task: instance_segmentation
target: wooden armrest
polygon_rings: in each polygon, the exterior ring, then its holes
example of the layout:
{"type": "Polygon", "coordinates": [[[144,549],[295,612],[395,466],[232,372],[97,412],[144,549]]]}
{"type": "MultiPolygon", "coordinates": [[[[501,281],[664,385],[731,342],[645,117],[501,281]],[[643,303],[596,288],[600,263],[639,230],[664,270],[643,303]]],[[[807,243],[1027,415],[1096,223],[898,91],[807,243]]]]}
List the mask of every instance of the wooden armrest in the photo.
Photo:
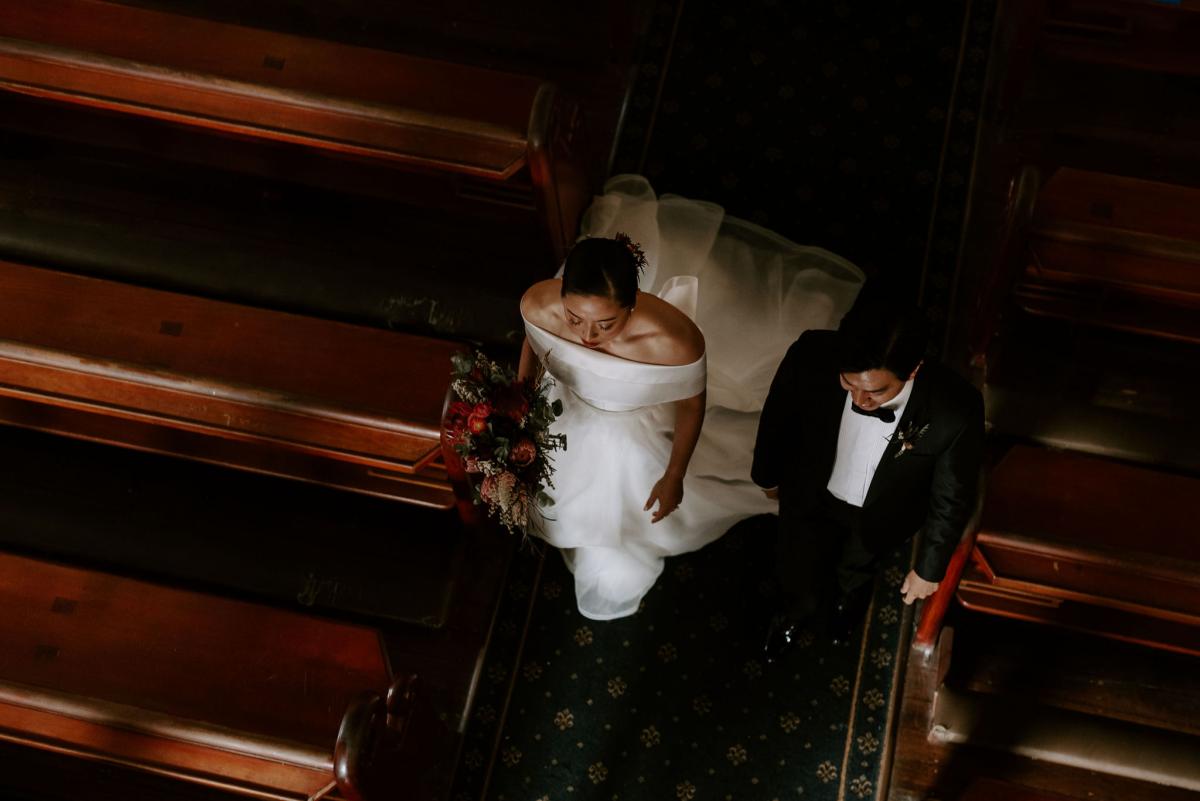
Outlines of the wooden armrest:
{"type": "Polygon", "coordinates": [[[927,663],[934,657],[946,613],[955,596],[966,565],[974,548],[982,512],[986,487],[986,472],[981,469],[975,510],[966,527],[936,592],[923,603],[912,646],[927,663]]]}

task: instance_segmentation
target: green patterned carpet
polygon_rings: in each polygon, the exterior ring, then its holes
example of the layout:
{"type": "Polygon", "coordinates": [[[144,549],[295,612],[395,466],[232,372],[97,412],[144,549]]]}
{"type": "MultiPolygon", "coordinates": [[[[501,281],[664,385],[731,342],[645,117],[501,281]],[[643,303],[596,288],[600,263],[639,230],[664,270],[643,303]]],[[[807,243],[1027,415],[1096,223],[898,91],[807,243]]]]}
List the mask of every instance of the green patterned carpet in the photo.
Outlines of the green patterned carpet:
{"type": "Polygon", "coordinates": [[[526,553],[509,593],[465,748],[454,801],[560,801],[564,799],[861,799],[877,797],[900,652],[911,619],[899,599],[898,589],[910,552],[889,554],[868,617],[860,649],[835,647],[807,636],[779,665],[765,665],[758,650],[773,588],[768,582],[772,517],[747,521],[704,550],[673,559],[635,617],[607,623],[590,622],[576,612],[571,577],[556,551],[547,552],[539,582],[536,555],[526,553]],[[530,592],[536,592],[526,647],[518,662],[513,658],[530,592]],[[513,691],[507,710],[503,699],[510,685],[513,691]],[[494,763],[488,759],[500,734],[494,763]],[[504,665],[518,664],[515,676],[504,665]]]}

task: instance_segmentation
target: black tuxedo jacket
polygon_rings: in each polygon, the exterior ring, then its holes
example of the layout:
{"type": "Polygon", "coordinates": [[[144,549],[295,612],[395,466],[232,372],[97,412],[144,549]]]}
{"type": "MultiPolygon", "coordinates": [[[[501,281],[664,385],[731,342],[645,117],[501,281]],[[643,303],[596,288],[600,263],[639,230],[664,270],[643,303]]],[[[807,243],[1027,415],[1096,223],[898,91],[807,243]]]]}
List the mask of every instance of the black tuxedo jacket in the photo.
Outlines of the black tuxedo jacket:
{"type": "MultiPolygon", "coordinates": [[[[975,387],[939,364],[922,364],[896,431],[927,429],[905,453],[894,435],[875,472],[862,508],[861,531],[865,545],[878,553],[922,531],[922,547],[915,568],[918,575],[930,581],[939,581],[974,509],[984,439],[982,398],[975,387]]],[[[846,392],[840,384],[837,357],[837,331],[806,331],[788,350],[775,376],[761,415],[751,476],[760,487],[779,487],[782,535],[795,537],[806,519],[818,513],[819,501],[832,473],[846,392]]]]}

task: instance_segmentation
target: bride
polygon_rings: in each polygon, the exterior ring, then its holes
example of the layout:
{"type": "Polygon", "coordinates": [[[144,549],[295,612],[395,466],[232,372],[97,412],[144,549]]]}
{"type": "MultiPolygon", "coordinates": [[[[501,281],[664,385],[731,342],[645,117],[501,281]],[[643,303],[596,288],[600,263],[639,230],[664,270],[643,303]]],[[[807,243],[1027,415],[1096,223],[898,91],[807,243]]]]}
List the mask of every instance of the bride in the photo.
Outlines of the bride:
{"type": "Polygon", "coordinates": [[[750,466],[759,413],[776,368],[788,346],[807,328],[833,328],[851,305],[864,277],[854,265],[824,250],[799,246],[762,228],[725,215],[719,206],[672,196],[657,197],[640,176],[616,176],[583,218],[582,237],[566,258],[561,277],[533,284],[520,301],[526,332],[518,377],[531,378],[540,363],[555,381],[551,393],[564,404],[554,430],[567,435],[567,448],[555,457],[553,501],[538,534],[561,551],[575,577],[577,604],[584,617],[605,620],[632,615],[662,572],[665,557],[695,550],[718,538],[737,520],[777,508],[750,480],[750,466]]]}

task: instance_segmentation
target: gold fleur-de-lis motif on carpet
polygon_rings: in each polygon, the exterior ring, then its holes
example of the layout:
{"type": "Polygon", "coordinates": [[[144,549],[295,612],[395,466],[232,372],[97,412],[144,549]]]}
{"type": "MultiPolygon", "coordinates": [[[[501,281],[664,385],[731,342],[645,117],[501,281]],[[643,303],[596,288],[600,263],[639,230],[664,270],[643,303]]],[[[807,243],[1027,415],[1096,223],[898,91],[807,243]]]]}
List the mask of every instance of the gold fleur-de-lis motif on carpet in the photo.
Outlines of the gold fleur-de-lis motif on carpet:
{"type": "Polygon", "coordinates": [[[873,787],[871,780],[866,775],[860,775],[851,781],[849,785],[850,791],[860,798],[865,798],[872,793],[873,787]]]}
{"type": "Polygon", "coordinates": [[[597,762],[589,766],[587,773],[589,779],[595,784],[599,784],[607,778],[608,770],[602,762],[597,762]]]}
{"type": "Polygon", "coordinates": [[[893,657],[891,652],[886,648],[881,647],[874,650],[871,654],[870,661],[876,668],[881,669],[891,664],[893,657]]]}
{"type": "Polygon", "coordinates": [[[514,747],[508,747],[503,750],[501,754],[501,759],[504,765],[511,768],[516,766],[520,761],[523,755],[521,751],[514,747]]]}
{"type": "Polygon", "coordinates": [[[891,566],[884,571],[883,576],[884,579],[888,585],[899,586],[904,578],[905,573],[899,568],[895,566],[891,566]]]}
{"type": "Polygon", "coordinates": [[[696,786],[689,781],[686,780],[676,785],[676,798],[680,801],[692,801],[696,796],[696,786]]]}
{"type": "Polygon", "coordinates": [[[709,626],[713,631],[718,633],[724,631],[728,626],[728,619],[725,615],[717,613],[719,614],[712,615],[709,620],[709,626]]]}
{"type": "Polygon", "coordinates": [[[618,676],[608,680],[607,685],[607,690],[611,697],[617,698],[624,694],[627,688],[625,680],[622,677],[618,676]]]}
{"type": "Polygon", "coordinates": [[[693,699],[692,706],[694,712],[699,715],[706,715],[712,710],[712,702],[707,694],[698,696],[693,699]]]}
{"type": "Polygon", "coordinates": [[[658,658],[664,663],[674,662],[678,654],[676,646],[672,643],[668,642],[659,647],[657,653],[658,658]]]}
{"type": "Polygon", "coordinates": [[[555,726],[561,731],[563,731],[574,726],[574,718],[572,712],[568,709],[562,709],[557,712],[553,721],[555,726]]]}
{"type": "Polygon", "coordinates": [[[728,749],[726,755],[729,762],[735,767],[744,764],[748,759],[748,754],[746,748],[740,744],[735,744],[728,749]]]}
{"type": "Polygon", "coordinates": [[[491,666],[488,671],[488,678],[494,683],[499,684],[504,682],[508,676],[508,669],[504,664],[496,663],[491,666]]]}
{"type": "Polygon", "coordinates": [[[756,679],[761,677],[763,673],[762,664],[756,660],[751,659],[744,663],[743,672],[749,679],[756,679]]]}
{"type": "Polygon", "coordinates": [[[523,669],[523,675],[527,681],[534,681],[541,677],[543,670],[542,665],[536,662],[530,662],[525,665],[523,669]]]}
{"type": "Polygon", "coordinates": [[[868,732],[856,738],[856,743],[860,751],[865,755],[873,754],[879,748],[879,742],[873,733],[868,732]]]}
{"type": "Polygon", "coordinates": [[[830,690],[835,697],[840,698],[844,696],[850,689],[850,682],[844,675],[838,675],[831,681],[830,690]]]}
{"type": "Polygon", "coordinates": [[[691,565],[685,563],[677,566],[674,571],[675,578],[681,583],[685,583],[691,579],[694,575],[694,570],[691,565]]]}
{"type": "Polygon", "coordinates": [[[880,608],[878,617],[881,623],[888,625],[895,623],[899,618],[899,613],[895,606],[885,605],[880,608]]]}
{"type": "Polygon", "coordinates": [[[864,705],[871,711],[876,711],[884,705],[885,701],[885,697],[882,691],[876,688],[871,688],[863,696],[862,700],[864,705]]]}
{"type": "Polygon", "coordinates": [[[831,762],[827,760],[820,763],[816,770],[816,774],[819,780],[825,783],[830,782],[837,778],[838,771],[835,765],[831,762]]]}
{"type": "Polygon", "coordinates": [[[661,734],[654,725],[652,725],[642,730],[640,735],[640,739],[642,743],[647,749],[658,745],[661,741],[661,734]]]}
{"type": "Polygon", "coordinates": [[[799,716],[794,713],[789,712],[779,716],[779,725],[784,732],[789,734],[796,730],[801,725],[801,720],[799,716]]]}
{"type": "Polygon", "coordinates": [[[562,594],[562,585],[556,581],[547,581],[543,587],[543,596],[548,600],[555,600],[562,594]]]}
{"type": "Polygon", "coordinates": [[[475,712],[475,716],[478,721],[485,724],[489,724],[495,721],[497,717],[496,708],[489,704],[486,704],[479,707],[475,712]]]}
{"type": "Polygon", "coordinates": [[[576,644],[582,647],[592,644],[594,640],[594,635],[591,629],[585,625],[576,630],[574,637],[576,644]]]}

